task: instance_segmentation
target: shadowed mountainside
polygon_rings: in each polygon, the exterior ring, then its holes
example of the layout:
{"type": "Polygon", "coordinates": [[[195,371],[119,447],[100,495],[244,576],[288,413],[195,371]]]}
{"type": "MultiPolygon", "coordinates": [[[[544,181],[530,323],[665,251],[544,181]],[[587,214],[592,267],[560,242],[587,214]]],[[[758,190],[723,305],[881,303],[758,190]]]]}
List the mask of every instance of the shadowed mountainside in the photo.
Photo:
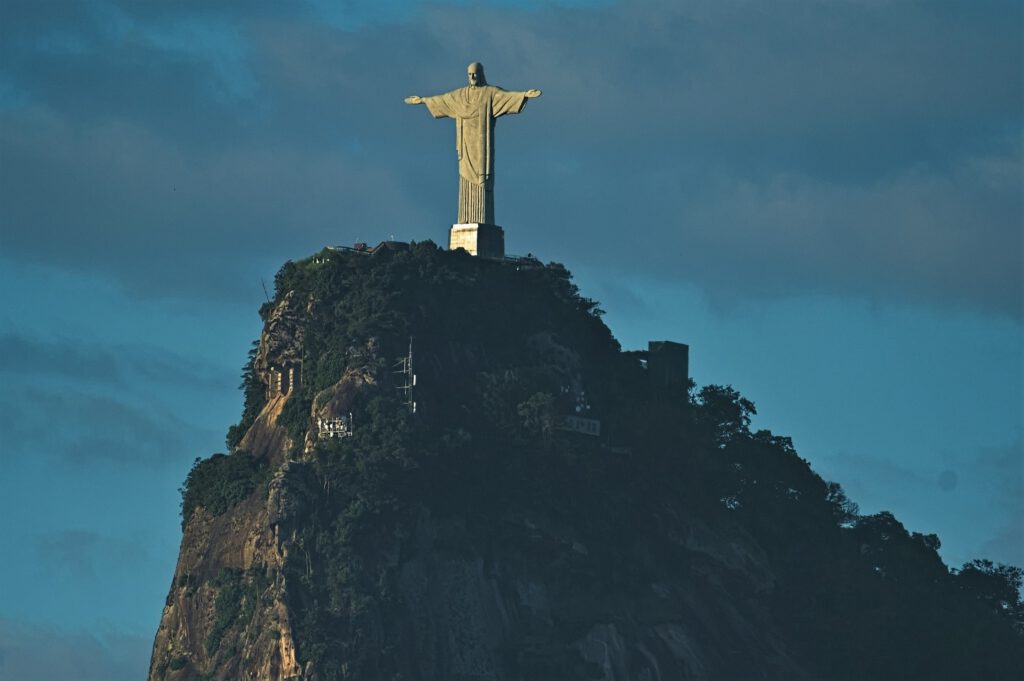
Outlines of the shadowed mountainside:
{"type": "Polygon", "coordinates": [[[938,557],[939,538],[907,531],[890,513],[862,517],[838,484],[823,481],[794,450],[789,439],[749,428],[754,405],[729,387],[658,383],[648,374],[642,353],[623,352],[601,320],[597,304],[581,296],[563,266],[529,260],[497,262],[446,252],[428,242],[364,253],[326,250],[307,260],[286,263],[276,277],[276,298],[259,311],[266,325],[244,370],[244,416],[227,434],[231,453],[197,461],[183,487],[181,552],[154,646],[149,679],[455,680],[582,679],[1007,679],[1024,666],[1020,569],[977,561],[951,572],[938,557]],[[565,430],[566,415],[601,420],[599,437],[565,430]],[[321,437],[323,423],[341,424],[346,437],[321,437]]]}

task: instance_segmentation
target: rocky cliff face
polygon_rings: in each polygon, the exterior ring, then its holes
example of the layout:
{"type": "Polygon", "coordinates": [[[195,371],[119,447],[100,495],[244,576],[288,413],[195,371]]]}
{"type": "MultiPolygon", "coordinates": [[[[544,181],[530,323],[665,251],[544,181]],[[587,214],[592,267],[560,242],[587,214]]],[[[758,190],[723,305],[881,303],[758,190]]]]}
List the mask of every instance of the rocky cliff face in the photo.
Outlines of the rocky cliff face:
{"type": "Polygon", "coordinates": [[[651,388],[639,357],[622,352],[559,266],[528,269],[444,253],[427,244],[403,253],[337,255],[285,266],[278,276],[278,299],[264,310],[266,326],[247,372],[246,413],[255,414],[234,452],[197,462],[186,484],[181,552],[154,645],[149,680],[238,679],[325,681],[336,679],[472,680],[565,679],[625,680],[883,678],[874,668],[833,642],[858,598],[892,598],[871,581],[846,604],[842,584],[878,579],[874,555],[895,556],[894,536],[917,557],[911,573],[949,576],[934,552],[897,525],[875,516],[860,529],[840,488],[820,481],[783,438],[748,431],[750,404],[731,391],[651,388]],[[282,396],[265,390],[272,365],[302,365],[302,387],[282,396]],[[601,438],[564,431],[565,416],[583,412],[603,423],[601,438]],[[323,437],[317,424],[351,415],[345,437],[323,437]],[[835,615],[807,618],[807,603],[829,598],[835,615]],[[832,657],[815,658],[806,640],[818,629],[832,657]],[[832,658],[851,672],[823,672],[832,658]],[[843,570],[846,576],[831,583],[820,573],[843,570]]]}
{"type": "Polygon", "coordinates": [[[294,638],[287,605],[287,587],[281,570],[288,557],[289,543],[287,519],[296,513],[295,489],[304,483],[295,463],[282,460],[287,437],[274,423],[285,398],[278,398],[268,404],[247,436],[248,443],[270,460],[279,462],[266,496],[257,492],[218,517],[199,507],[185,525],[178,563],[155,641],[149,679],[197,679],[216,669],[216,679],[279,679],[302,678],[295,652],[294,638]],[[242,611],[248,616],[242,625],[237,621],[242,611]]]}

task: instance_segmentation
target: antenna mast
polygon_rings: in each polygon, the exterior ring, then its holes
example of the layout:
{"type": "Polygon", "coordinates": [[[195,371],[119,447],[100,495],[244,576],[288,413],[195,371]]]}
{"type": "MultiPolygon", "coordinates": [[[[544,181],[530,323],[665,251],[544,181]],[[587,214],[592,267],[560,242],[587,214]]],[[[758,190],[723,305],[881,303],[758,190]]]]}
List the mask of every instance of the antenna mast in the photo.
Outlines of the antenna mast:
{"type": "Polygon", "coordinates": [[[396,388],[400,392],[403,399],[403,403],[409,410],[410,414],[415,414],[417,410],[417,406],[413,392],[416,385],[416,375],[413,371],[413,337],[410,335],[409,342],[408,353],[395,364],[396,371],[393,373],[403,376],[402,384],[396,388]]]}

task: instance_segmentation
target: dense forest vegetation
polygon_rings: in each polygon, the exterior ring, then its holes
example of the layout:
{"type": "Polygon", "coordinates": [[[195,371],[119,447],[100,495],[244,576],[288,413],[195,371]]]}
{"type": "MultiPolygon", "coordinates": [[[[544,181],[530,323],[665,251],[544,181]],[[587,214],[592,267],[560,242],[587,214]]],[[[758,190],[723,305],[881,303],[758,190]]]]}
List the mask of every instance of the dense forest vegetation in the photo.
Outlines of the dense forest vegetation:
{"type": "MultiPolygon", "coordinates": [[[[597,304],[581,295],[562,265],[477,259],[427,242],[371,255],[324,250],[316,259],[287,263],[276,276],[276,299],[260,312],[266,318],[289,291],[307,303],[301,391],[289,398],[279,420],[293,441],[292,458],[303,461],[323,493],[301,527],[302,557],[287,564],[288,578],[303,589],[291,605],[299,624],[298,656],[315,662],[321,678],[398,678],[394,653],[401,640],[389,620],[401,605],[394,586],[395,546],[412,533],[425,508],[436,517],[458,517],[463,528],[449,539],[454,548],[490,555],[515,538],[505,530],[508,508],[539,513],[575,528],[590,553],[576,562],[537,554],[537,566],[578,596],[542,636],[518,642],[505,651],[510,676],[526,678],[591,678],[596,671],[562,646],[612,603],[627,603],[661,571],[683,570],[693,558],[668,540],[679,517],[695,516],[722,531],[750,537],[762,548],[775,579],[772,591],[748,597],[764,599],[794,655],[819,679],[1007,679],[1024,667],[1024,606],[1020,601],[1021,569],[980,560],[950,570],[938,556],[939,538],[910,531],[888,512],[863,516],[838,484],[820,478],[785,437],[749,428],[756,406],[729,386],[653,385],[639,353],[623,352],[603,322],[597,304]],[[316,397],[356,367],[378,378],[354,397],[355,436],[321,441],[310,455],[301,450],[316,397]],[[417,380],[412,414],[393,367],[410,349],[417,380]],[[600,438],[562,430],[564,416],[582,412],[602,422],[600,438]]],[[[218,514],[252,494],[266,494],[271,465],[241,451],[197,462],[182,489],[184,522],[198,505],[218,514]]],[[[236,446],[263,406],[265,390],[254,369],[254,353],[245,369],[243,420],[229,431],[228,446],[236,446]]],[[[239,574],[221,575],[236,604],[246,603],[239,574]]]]}

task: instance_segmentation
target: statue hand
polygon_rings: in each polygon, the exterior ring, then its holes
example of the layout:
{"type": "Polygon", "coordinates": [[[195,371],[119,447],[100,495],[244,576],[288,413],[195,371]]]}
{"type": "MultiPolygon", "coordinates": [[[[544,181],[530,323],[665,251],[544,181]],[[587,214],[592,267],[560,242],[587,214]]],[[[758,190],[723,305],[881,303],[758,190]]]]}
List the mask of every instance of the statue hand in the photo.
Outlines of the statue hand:
{"type": "Polygon", "coordinates": [[[541,96],[542,92],[537,89],[532,89],[525,92],[525,96],[528,98],[535,98],[541,96]]]}
{"type": "Polygon", "coordinates": [[[404,99],[404,102],[408,104],[421,104],[423,101],[422,97],[418,96],[411,96],[404,99]]]}

